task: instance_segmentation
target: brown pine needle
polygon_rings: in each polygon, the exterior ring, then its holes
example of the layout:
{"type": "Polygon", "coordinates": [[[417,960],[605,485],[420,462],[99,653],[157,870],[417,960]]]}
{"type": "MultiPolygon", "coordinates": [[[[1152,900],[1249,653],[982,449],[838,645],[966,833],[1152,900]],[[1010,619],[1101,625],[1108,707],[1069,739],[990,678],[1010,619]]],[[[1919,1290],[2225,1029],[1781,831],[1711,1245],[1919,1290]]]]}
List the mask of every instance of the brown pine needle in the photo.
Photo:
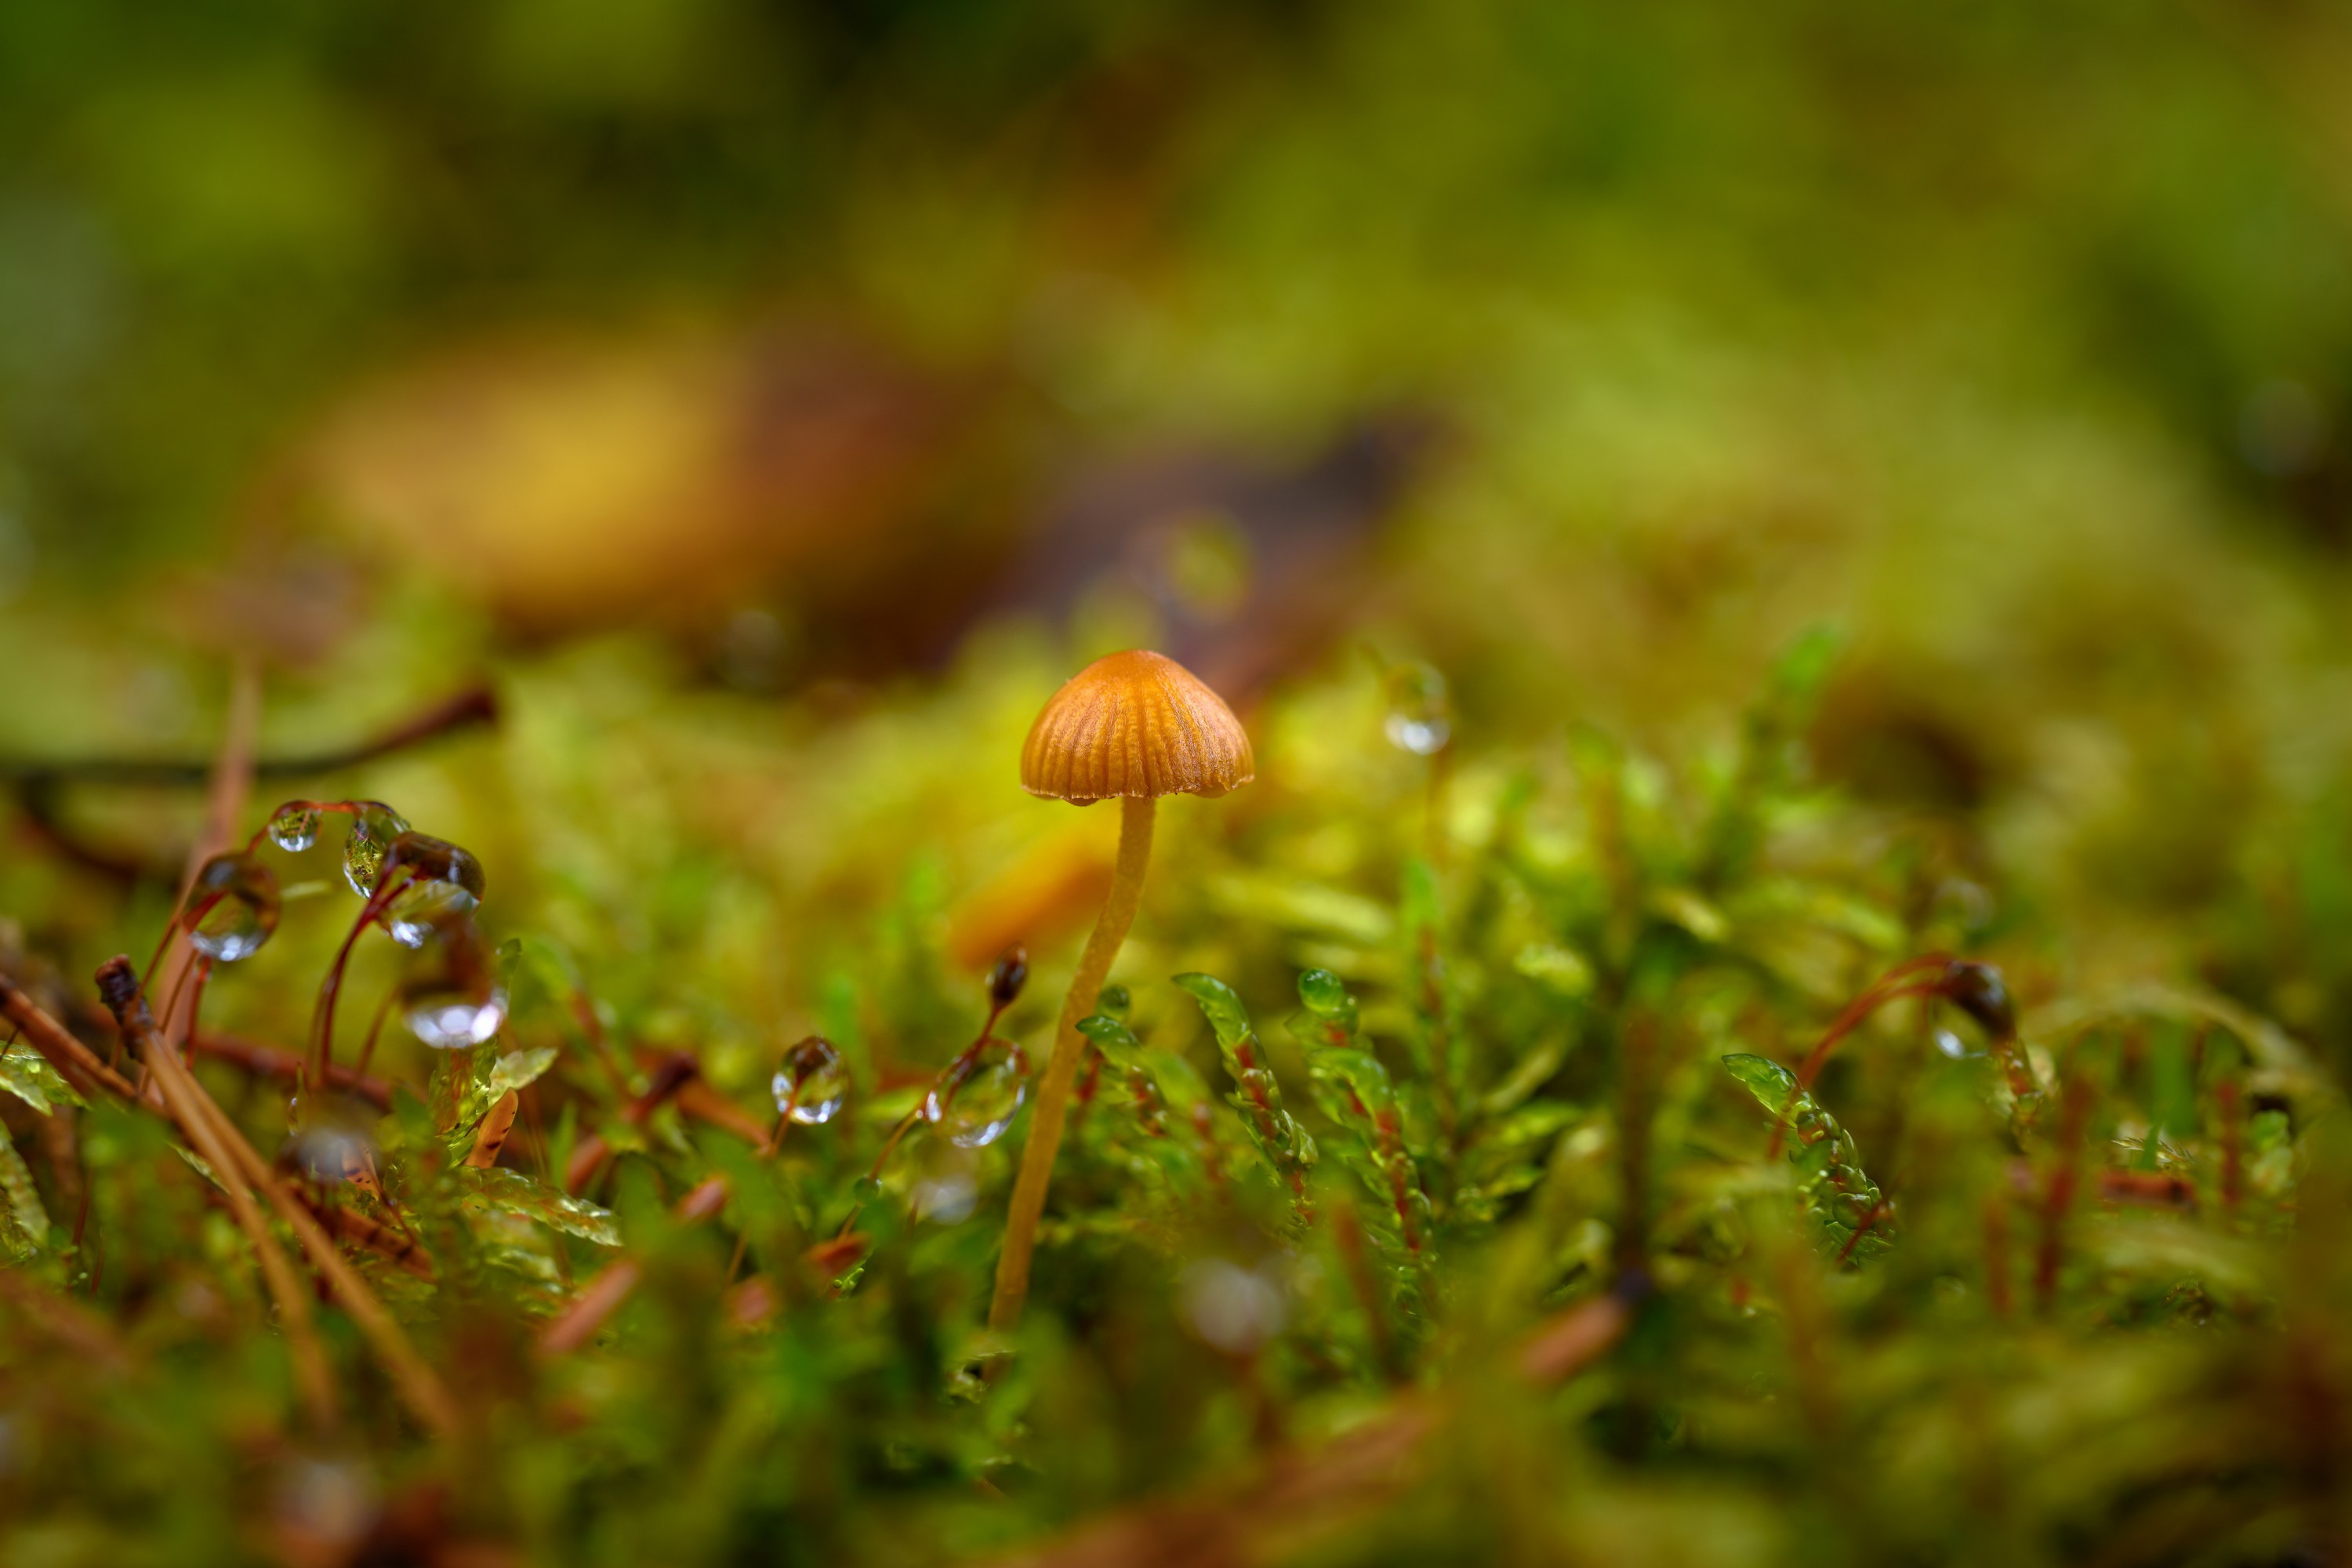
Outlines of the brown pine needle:
{"type": "Polygon", "coordinates": [[[4,973],[0,972],[0,1015],[4,1015],[65,1079],[85,1097],[95,1097],[101,1089],[130,1101],[138,1099],[138,1089],[107,1066],[4,973]]]}
{"type": "MultiPolygon", "coordinates": [[[[126,994],[118,986],[109,991],[109,1004],[116,1006],[123,1032],[148,1067],[171,1117],[193,1148],[207,1163],[226,1195],[232,1215],[251,1243],[286,1331],[299,1384],[314,1426],[325,1432],[337,1426],[338,1410],[331,1373],[311,1314],[310,1298],[246,1184],[246,1173],[233,1157],[213,1120],[197,1102],[201,1092],[158,1031],[134,983],[126,994]]],[[[117,960],[122,979],[131,976],[128,960],[117,960]]]]}
{"type": "Polygon", "coordinates": [[[117,957],[100,970],[100,987],[126,1032],[149,1058],[152,1074],[170,1094],[182,1095],[220,1154],[215,1169],[236,1170],[259,1192],[292,1229],[341,1305],[368,1340],[400,1395],[426,1427],[444,1438],[454,1437],[462,1426],[459,1407],[447,1388],[310,1212],[290,1196],[236,1128],[173,1052],[162,1047],[128,958],[117,957]]]}
{"type": "MultiPolygon", "coordinates": [[[[181,884],[181,908],[201,867],[209,858],[233,847],[250,793],[261,707],[261,687],[257,664],[249,656],[240,656],[232,666],[228,709],[220,748],[212,772],[205,823],[189,854],[181,884]]],[[[195,992],[185,984],[198,959],[185,929],[174,921],[161,970],[163,993],[171,998],[159,1023],[166,1041],[184,1047],[195,1016],[195,992]]]]}

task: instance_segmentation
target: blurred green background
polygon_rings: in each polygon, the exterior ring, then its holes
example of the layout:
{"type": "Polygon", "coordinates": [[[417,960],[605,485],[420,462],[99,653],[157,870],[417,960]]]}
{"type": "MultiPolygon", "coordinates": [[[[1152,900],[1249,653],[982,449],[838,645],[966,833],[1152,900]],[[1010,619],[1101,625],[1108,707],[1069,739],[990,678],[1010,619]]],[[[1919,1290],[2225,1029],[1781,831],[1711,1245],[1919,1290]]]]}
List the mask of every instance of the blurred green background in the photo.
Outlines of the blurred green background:
{"type": "MultiPolygon", "coordinates": [[[[353,1381],[386,1506],[450,1483],[454,1531],[564,1562],[921,1561],[1013,1544],[1266,1458],[1258,1418],[1287,1399],[1306,1439],[1385,1397],[1320,1263],[1265,1386],[1183,1331],[1182,1268],[1271,1240],[1110,1179],[1122,1131],[1097,1115],[1012,1384],[940,1399],[978,1322],[1014,1138],[957,1167],[978,1205],[919,1225],[852,1186],[898,1116],[972,1033],[988,959],[1025,940],[1036,978],[1000,1027],[1036,1056],[1108,873],[1112,818],[1020,793],[1020,740],[1058,680],[1112,647],[1161,647],[1231,698],[1257,745],[1258,780],[1225,801],[1169,801],[1140,921],[1118,958],[1140,1033],[1223,1087],[1178,969],[1230,979],[1303,1108],[1309,1070],[1279,1026],[1310,963],[1345,977],[1399,1070],[1459,1013],[1487,1140],[1443,1156],[1446,1271],[1414,1375],[1472,1402],[1417,1501],[1361,1521],[1360,1561],[1469,1561],[1496,1542],[1632,1562],[2321,1562],[2342,1523],[2343,1167],[2320,1158],[2352,1043],[2352,12],[2314,0],[1706,4],[509,0],[427,7],[372,0],[0,0],[0,967],[84,1025],[92,967],[166,931],[238,668],[260,671],[264,761],[342,752],[439,709],[497,720],[257,783],[236,837],[287,796],[380,799],[481,858],[484,928],[545,961],[511,1037],[564,1053],[541,1089],[557,1142],[617,1121],[575,1022],[696,1057],[711,1088],[761,1114],[784,1043],[818,1030],[844,1047],[853,1108],[741,1188],[755,1245],[867,1213],[882,1261],[863,1289],[716,1351],[725,1237],[669,1228],[655,1194],[747,1158],[656,1127],[609,1193],[649,1285],[610,1352],[520,1376],[526,1324],[594,1254],[547,1235],[492,1256],[452,1223],[449,1289],[394,1299],[509,1443],[412,1452],[379,1383],[353,1381]],[[1873,973],[1930,948],[1999,964],[2032,1044],[2106,1102],[2029,1139],[1918,1039],[1842,1057],[1822,1091],[1906,1209],[1889,1268],[1813,1271],[1799,1238],[1732,1223],[1773,1211],[1759,1110],[1709,1059],[1734,1048],[1797,1061],[1873,973]],[[1482,1382],[1527,1327],[1643,1257],[1644,1161],[1664,1184],[1656,1303],[1612,1366],[1558,1394],[1482,1382]],[[2198,1176],[2211,1213],[2085,1211],[2064,1291],[2054,1270],[2080,1142],[2111,1177],[2198,1176]],[[2021,1258],[2036,1214],[2053,1270],[2032,1323],[1970,1282],[2021,1258]],[[1647,1083],[1657,1016],[1673,1072],[1647,1083]]],[[[226,1219],[187,1257],[197,1192],[154,1137],[104,1151],[97,1234],[127,1238],[105,1289],[164,1374],[109,1386],[23,1337],[0,1415],[0,1522],[16,1563],[244,1559],[261,1512],[276,1351],[226,1219]]],[[[204,993],[211,1030],[295,1046],[353,910],[330,838],[283,869],[281,934],[204,993]]],[[[400,977],[387,942],[353,958],[342,1050],[400,977]]],[[[389,1038],[375,1067],[413,1087],[431,1054],[389,1038]]],[[[508,1168],[562,1169],[538,1127],[508,1168]]],[[[236,1101],[276,1138],[276,1092],[236,1101]]]]}
{"type": "MultiPolygon", "coordinates": [[[[1930,822],[2018,908],[2081,910],[2064,963],[2095,972],[2193,968],[2309,1031],[2352,1015],[2352,955],[2325,934],[2352,903],[2340,867],[2352,752],[2345,549],[2352,541],[2352,16],[2328,5],[1728,5],[750,4],[740,0],[515,0],[470,7],[36,2],[0,8],[0,590],[10,676],[0,748],[15,759],[209,754],[234,655],[266,662],[265,752],[341,745],[482,679],[524,737],[576,726],[583,799],[500,775],[527,815],[594,816],[639,768],[663,772],[664,828],[722,848],[812,820],[795,788],[912,723],[928,778],[889,809],[975,774],[1010,786],[1022,710],[1078,658],[1129,640],[1162,642],[1250,705],[1309,674],[1372,680],[1365,656],[1427,658],[1452,680],[1463,736],[1539,744],[1585,722],[1682,758],[1722,747],[1767,656],[1824,620],[1849,638],[1814,750],[1831,776],[1892,819],[1930,822]],[[985,761],[940,750],[964,723],[985,761]]],[[[165,855],[193,792],[71,797],[68,831],[165,855]]],[[[68,949],[125,929],[64,899],[76,874],[14,851],[0,887],[68,949]]],[[[448,771],[362,781],[465,816],[480,752],[448,771]]],[[[1000,864],[977,850],[949,874],[964,889],[1000,864]]]]}

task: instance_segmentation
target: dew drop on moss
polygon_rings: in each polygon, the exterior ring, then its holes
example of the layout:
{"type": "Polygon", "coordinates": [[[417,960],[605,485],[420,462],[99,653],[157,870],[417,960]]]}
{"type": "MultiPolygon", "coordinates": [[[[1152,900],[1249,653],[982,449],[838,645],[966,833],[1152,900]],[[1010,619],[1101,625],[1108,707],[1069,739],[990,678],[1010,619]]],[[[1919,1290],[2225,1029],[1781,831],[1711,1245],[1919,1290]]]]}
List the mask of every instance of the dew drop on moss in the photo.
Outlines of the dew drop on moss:
{"type": "Polygon", "coordinates": [[[788,1049],[772,1080],[772,1090],[779,1113],[803,1126],[828,1122],[839,1112],[846,1098],[847,1074],[837,1048],[823,1037],[812,1034],[788,1049]]]}
{"type": "Polygon", "coordinates": [[[1297,988],[1303,1005],[1318,1018],[1353,1026],[1357,1016],[1357,1005],[1343,982],[1331,971],[1318,968],[1304,972],[1298,978],[1297,988]]]}
{"type": "Polygon", "coordinates": [[[391,808],[378,802],[357,802],[353,804],[353,821],[344,851],[344,873],[353,890],[363,898],[373,895],[394,841],[409,829],[409,824],[391,808]]]}
{"type": "Polygon", "coordinates": [[[421,946],[437,925],[468,914],[479,902],[487,884],[478,858],[458,846],[421,834],[404,831],[394,840],[384,858],[384,869],[407,873],[407,881],[391,899],[383,912],[386,930],[395,942],[411,948],[421,946]]]}
{"type": "Polygon", "coordinates": [[[1957,961],[1950,965],[1941,987],[1944,995],[1997,1041],[2011,1041],[2016,1035],[2015,1007],[2000,971],[1990,964],[1974,961],[1957,961]]]}
{"type": "Polygon", "coordinates": [[[1973,1054],[1981,1056],[1981,1052],[1972,1053],[1967,1044],[1953,1031],[1948,1028],[1938,1027],[1933,1031],[1933,1043],[1941,1055],[1954,1060],[1965,1059],[1973,1054]]]}
{"type": "Polygon", "coordinates": [[[486,998],[428,995],[412,1000],[404,1020],[411,1032],[426,1046],[440,1049],[459,1049],[484,1043],[495,1037],[504,1021],[507,1002],[503,994],[495,992],[486,998]]]}
{"type": "Polygon", "coordinates": [[[494,1037],[506,1020],[507,994],[498,984],[496,956],[476,926],[461,917],[434,922],[401,980],[401,999],[404,1025],[426,1046],[440,1049],[457,1049],[482,1044],[494,1037]]]}
{"type": "Polygon", "coordinates": [[[972,1214],[978,1202],[977,1158],[964,1147],[945,1143],[927,1144],[917,1155],[917,1172],[908,1194],[911,1216],[934,1225],[950,1226],[960,1224],[972,1214]]]}
{"type": "Polygon", "coordinates": [[[1450,742],[1451,728],[1447,686],[1443,674],[1424,663],[1410,662],[1392,667],[1385,680],[1389,710],[1384,721],[1384,732],[1391,744],[1414,755],[1430,756],[1441,751],[1450,742]]]}
{"type": "Polygon", "coordinates": [[[950,1142],[963,1148],[982,1148],[1002,1137],[1016,1115],[1025,1097],[1027,1063],[1018,1046],[992,1037],[975,1052],[955,1064],[932,1088],[920,1108],[925,1121],[939,1128],[950,1142]]]}
{"type": "Polygon", "coordinates": [[[268,836],[277,847],[289,853],[298,853],[309,849],[317,841],[321,816],[317,807],[304,802],[289,802],[277,809],[268,821],[267,827],[268,836]]]}
{"type": "Polygon", "coordinates": [[[279,893],[275,877],[254,856],[239,853],[215,855],[202,865],[192,886],[183,917],[191,944],[207,958],[223,963],[236,963],[258,952],[276,929],[279,914],[279,893]]]}
{"type": "Polygon", "coordinates": [[[341,1094],[311,1095],[296,1094],[289,1102],[289,1131],[284,1152],[284,1160],[311,1180],[345,1182],[367,1187],[374,1182],[378,1157],[376,1129],[381,1115],[365,1101],[341,1094]]]}

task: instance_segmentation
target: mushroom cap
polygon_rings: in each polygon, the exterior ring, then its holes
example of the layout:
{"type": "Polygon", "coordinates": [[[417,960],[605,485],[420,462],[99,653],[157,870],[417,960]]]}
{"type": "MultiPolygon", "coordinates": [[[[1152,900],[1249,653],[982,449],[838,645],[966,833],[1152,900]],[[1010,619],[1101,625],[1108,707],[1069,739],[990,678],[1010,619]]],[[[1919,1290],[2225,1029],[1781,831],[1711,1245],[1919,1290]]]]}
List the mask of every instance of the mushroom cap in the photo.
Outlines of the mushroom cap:
{"type": "Polygon", "coordinates": [[[1252,747],[1244,727],[1216,693],[1179,664],[1153,651],[1131,650],[1101,658],[1066,682],[1045,704],[1024,744],[1020,782],[1029,793],[1083,805],[1112,797],[1157,797],[1179,793],[1215,797],[1255,777],[1252,747]]]}

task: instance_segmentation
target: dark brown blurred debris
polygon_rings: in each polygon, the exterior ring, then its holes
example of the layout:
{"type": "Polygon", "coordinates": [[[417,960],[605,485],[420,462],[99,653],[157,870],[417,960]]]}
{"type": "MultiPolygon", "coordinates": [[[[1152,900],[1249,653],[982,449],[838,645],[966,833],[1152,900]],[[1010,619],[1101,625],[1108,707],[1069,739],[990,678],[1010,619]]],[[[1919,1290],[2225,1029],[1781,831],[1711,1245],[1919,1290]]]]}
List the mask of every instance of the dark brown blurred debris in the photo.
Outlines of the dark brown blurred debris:
{"type": "Polygon", "coordinates": [[[1115,583],[1141,595],[1169,628],[1160,647],[1232,700],[1245,700],[1276,674],[1308,661],[1324,647],[1369,585],[1370,546],[1439,441],[1434,420],[1394,413],[1348,426],[1323,446],[1290,462],[1270,462],[1216,447],[1153,452],[1082,471],[1052,503],[1035,534],[1008,565],[985,609],[1041,612],[1058,619],[1099,583],[1115,583]]]}
{"type": "MultiPolygon", "coordinates": [[[[184,787],[205,784],[212,770],[208,763],[180,759],[87,758],[49,760],[0,759],[0,786],[14,787],[29,834],[69,861],[116,881],[172,879],[178,873],[135,852],[87,842],[73,830],[65,809],[65,793],[74,786],[184,787]]],[[[351,769],[445,736],[499,721],[496,692],[478,685],[442,700],[378,735],[347,748],[308,755],[260,759],[251,767],[254,779],[272,781],[319,777],[351,769]]]]}
{"type": "Polygon", "coordinates": [[[364,618],[369,598],[367,581],[352,562],[330,557],[312,546],[279,555],[249,550],[248,560],[231,566],[193,569],[163,575],[144,594],[145,618],[184,647],[226,656],[260,656],[275,666],[300,667],[323,659],[364,618]]]}
{"type": "Polygon", "coordinates": [[[1888,805],[1960,816],[1977,810],[2001,786],[2008,772],[1987,733],[1989,715],[1968,713],[1963,702],[1864,671],[1832,683],[1811,738],[1819,769],[1864,799],[1888,805]]]}
{"type": "Polygon", "coordinates": [[[353,397],[294,464],[320,508],[371,552],[436,577],[484,605],[517,635],[541,638],[628,624],[668,627],[694,647],[714,678],[749,690],[773,690],[939,665],[982,618],[1008,612],[1059,618],[1104,584],[1139,595],[1166,624],[1168,648],[1223,690],[1244,694],[1318,650],[1358,594],[1371,539],[1433,447],[1433,420],[1388,414],[1343,426],[1320,445],[1278,459],[1211,443],[1150,446],[1114,461],[1087,458],[1047,403],[986,358],[950,366],[906,353],[845,321],[798,320],[748,331],[673,331],[601,340],[549,337],[478,344],[398,374],[353,397]]]}
{"type": "Polygon", "coordinates": [[[909,540],[908,531],[968,486],[983,425],[1003,406],[995,376],[922,366],[845,328],[792,322],[747,332],[672,331],[608,339],[548,336],[478,343],[397,374],[354,397],[313,444],[302,463],[327,510],[367,547],[451,584],[527,636],[551,636],[637,621],[691,627],[743,601],[748,586],[791,575],[836,591],[915,544],[936,554],[957,552],[935,529],[909,540]]]}

